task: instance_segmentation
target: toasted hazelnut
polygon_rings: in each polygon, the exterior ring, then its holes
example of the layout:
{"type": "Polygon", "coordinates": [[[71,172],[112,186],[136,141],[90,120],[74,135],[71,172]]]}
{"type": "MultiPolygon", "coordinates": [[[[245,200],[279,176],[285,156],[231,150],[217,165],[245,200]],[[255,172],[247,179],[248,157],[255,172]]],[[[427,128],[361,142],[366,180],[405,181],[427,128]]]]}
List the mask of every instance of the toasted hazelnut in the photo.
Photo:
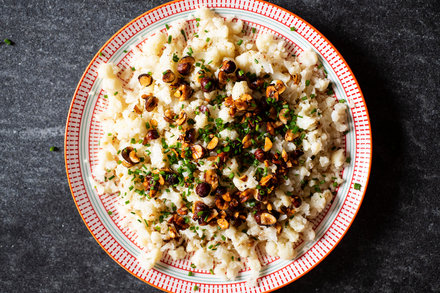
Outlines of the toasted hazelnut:
{"type": "Polygon", "coordinates": [[[272,106],[269,110],[269,118],[273,120],[276,120],[277,118],[277,112],[275,108],[273,107],[272,106]]]}
{"type": "Polygon", "coordinates": [[[264,162],[266,158],[266,155],[262,149],[258,148],[258,150],[257,148],[254,154],[255,158],[260,162],[264,162]]]}
{"type": "Polygon", "coordinates": [[[219,227],[223,230],[228,229],[229,227],[229,223],[226,219],[222,218],[218,219],[217,218],[217,223],[219,227]]]}
{"type": "Polygon", "coordinates": [[[185,206],[183,206],[180,208],[176,211],[179,215],[187,215],[188,213],[188,208],[185,206]]]}
{"type": "Polygon", "coordinates": [[[193,64],[195,63],[195,59],[191,56],[186,56],[182,58],[181,58],[178,63],[177,70],[181,75],[185,75],[185,76],[190,74],[193,68],[193,64]]]}
{"type": "Polygon", "coordinates": [[[179,98],[180,101],[183,101],[188,99],[192,96],[193,92],[193,89],[187,84],[181,84],[177,89],[174,95],[175,97],[179,98]]]}
{"type": "Polygon", "coordinates": [[[224,201],[229,202],[232,200],[231,196],[229,192],[225,192],[227,193],[223,193],[221,196],[224,201]]]}
{"type": "Polygon", "coordinates": [[[134,109],[134,112],[138,114],[142,114],[142,112],[143,112],[141,107],[139,105],[135,105],[133,111],[134,109]]]}
{"type": "Polygon", "coordinates": [[[268,211],[272,211],[273,207],[272,208],[272,204],[268,203],[266,206],[266,207],[268,211]]]}
{"type": "Polygon", "coordinates": [[[267,132],[271,135],[275,136],[273,135],[275,135],[275,130],[274,126],[272,122],[267,122],[266,125],[267,132]]]}
{"type": "Polygon", "coordinates": [[[151,119],[150,122],[150,124],[152,128],[156,128],[158,126],[158,122],[154,119],[151,119]]]}
{"type": "Polygon", "coordinates": [[[158,99],[154,96],[151,94],[147,95],[143,95],[141,96],[145,101],[145,107],[146,111],[150,112],[154,110],[156,107],[158,103],[158,99]]]}
{"type": "Polygon", "coordinates": [[[221,65],[220,70],[221,70],[228,74],[234,73],[234,72],[236,69],[236,65],[234,61],[230,60],[224,60],[221,65]]]}
{"type": "Polygon", "coordinates": [[[156,129],[152,129],[150,130],[149,130],[144,138],[143,142],[142,143],[143,145],[147,145],[151,140],[155,140],[155,139],[159,138],[159,134],[156,129]]]}
{"type": "Polygon", "coordinates": [[[229,78],[228,77],[226,73],[227,72],[221,71],[218,74],[218,81],[220,85],[226,85],[228,81],[229,78]]]}
{"type": "Polygon", "coordinates": [[[216,198],[215,203],[216,207],[221,210],[225,210],[229,208],[229,202],[224,201],[222,198],[216,198]]]}
{"type": "Polygon", "coordinates": [[[174,82],[174,81],[176,77],[174,73],[170,70],[166,70],[163,74],[162,78],[163,82],[168,83],[170,83],[174,82]]]}
{"type": "Polygon", "coordinates": [[[159,175],[159,183],[160,185],[164,185],[165,183],[165,181],[162,175],[160,173],[159,175]]]}
{"type": "Polygon", "coordinates": [[[279,95],[280,95],[286,90],[286,86],[285,86],[284,82],[283,82],[280,80],[274,80],[272,84],[274,85],[279,95]]]}
{"type": "Polygon", "coordinates": [[[176,124],[180,126],[181,125],[185,123],[187,119],[187,115],[186,112],[182,111],[181,111],[176,121],[176,124]]]}
{"type": "Polygon", "coordinates": [[[142,74],[138,76],[138,80],[141,85],[141,86],[146,87],[150,86],[152,83],[153,79],[150,74],[142,74]]]}
{"type": "Polygon", "coordinates": [[[280,121],[284,124],[287,124],[289,122],[290,118],[289,111],[291,110],[284,108],[280,111],[279,116],[280,121]]]}
{"type": "Polygon", "coordinates": [[[264,79],[260,78],[256,78],[247,83],[249,84],[249,87],[253,90],[261,90],[263,88],[264,84],[264,79]]]}
{"type": "Polygon", "coordinates": [[[283,149],[281,155],[281,156],[285,162],[287,162],[289,158],[289,157],[286,151],[283,149]]]}
{"type": "Polygon", "coordinates": [[[219,140],[218,137],[214,136],[208,144],[207,147],[208,150],[212,150],[215,149],[215,148],[218,144],[219,140]]]}
{"type": "Polygon", "coordinates": [[[174,119],[176,115],[172,110],[168,109],[166,111],[165,109],[164,116],[164,120],[170,123],[173,123],[174,121],[174,119]]]}
{"type": "Polygon", "coordinates": [[[282,226],[281,223],[277,222],[275,225],[276,231],[277,229],[277,234],[280,234],[282,230],[282,226]]]}
{"type": "Polygon", "coordinates": [[[204,176],[205,177],[205,181],[211,185],[213,189],[216,189],[218,186],[218,176],[216,172],[216,170],[212,169],[208,169],[210,170],[207,170],[204,176]]]}
{"type": "Polygon", "coordinates": [[[202,216],[203,213],[205,213],[209,212],[209,207],[201,201],[197,201],[194,203],[193,210],[193,219],[197,219],[202,216]]]}
{"type": "Polygon", "coordinates": [[[295,133],[293,133],[291,129],[290,129],[286,131],[285,135],[285,139],[287,142],[291,142],[292,141],[298,137],[300,136],[299,132],[295,133]]]}
{"type": "Polygon", "coordinates": [[[260,184],[260,185],[266,187],[264,186],[269,186],[273,180],[274,179],[274,175],[271,174],[266,176],[262,178],[261,177],[260,184]]]}
{"type": "Polygon", "coordinates": [[[133,166],[134,165],[126,161],[122,161],[122,164],[123,166],[128,168],[133,166]]]}
{"type": "Polygon", "coordinates": [[[212,209],[209,214],[205,221],[208,222],[208,223],[219,215],[218,211],[216,209],[212,209]]]}
{"type": "Polygon", "coordinates": [[[230,107],[234,105],[234,101],[232,97],[233,96],[229,96],[225,98],[224,103],[225,106],[230,107]]]}
{"type": "Polygon", "coordinates": [[[260,216],[262,226],[263,225],[274,225],[276,222],[276,218],[272,214],[264,212],[260,216]]]}
{"type": "Polygon", "coordinates": [[[301,198],[298,196],[296,196],[292,198],[292,204],[295,208],[299,208],[301,206],[302,202],[301,198]]]}
{"type": "Polygon", "coordinates": [[[237,67],[236,73],[235,71],[236,76],[239,81],[243,81],[246,80],[246,75],[244,71],[238,68],[237,67]]]}
{"type": "Polygon", "coordinates": [[[252,135],[248,134],[243,138],[242,143],[244,149],[245,149],[251,146],[252,145],[251,136],[252,135]]]}
{"type": "Polygon", "coordinates": [[[200,79],[201,89],[204,92],[211,92],[215,87],[215,83],[214,79],[213,79],[209,77],[204,77],[200,79]]]}
{"type": "Polygon", "coordinates": [[[209,183],[203,182],[201,183],[199,183],[196,187],[196,191],[197,195],[201,197],[205,197],[208,196],[211,191],[211,185],[209,183]]]}
{"type": "Polygon", "coordinates": [[[271,85],[266,88],[266,98],[271,98],[278,102],[279,99],[279,94],[275,87],[276,86],[271,85]]]}
{"type": "Polygon", "coordinates": [[[171,239],[174,239],[178,237],[177,231],[176,230],[174,226],[169,226],[169,230],[168,232],[171,239]]]}
{"type": "Polygon", "coordinates": [[[129,147],[124,148],[121,153],[122,156],[126,163],[128,163],[129,164],[124,164],[124,166],[129,167],[140,162],[140,160],[137,156],[136,153],[133,148],[129,146],[129,147]]]}
{"type": "Polygon", "coordinates": [[[192,146],[191,145],[192,156],[194,160],[197,160],[203,157],[206,153],[206,151],[201,145],[197,144],[192,146]]]}
{"type": "Polygon", "coordinates": [[[272,141],[268,138],[270,137],[265,137],[264,151],[266,152],[270,151],[273,145],[272,141]]]}
{"type": "Polygon", "coordinates": [[[194,143],[196,139],[196,132],[194,128],[189,128],[191,129],[187,129],[182,137],[184,142],[189,143],[194,143]]]}
{"type": "Polygon", "coordinates": [[[258,191],[255,189],[254,189],[249,188],[239,193],[239,197],[240,203],[242,203],[246,202],[252,198],[254,198],[258,191]]]}

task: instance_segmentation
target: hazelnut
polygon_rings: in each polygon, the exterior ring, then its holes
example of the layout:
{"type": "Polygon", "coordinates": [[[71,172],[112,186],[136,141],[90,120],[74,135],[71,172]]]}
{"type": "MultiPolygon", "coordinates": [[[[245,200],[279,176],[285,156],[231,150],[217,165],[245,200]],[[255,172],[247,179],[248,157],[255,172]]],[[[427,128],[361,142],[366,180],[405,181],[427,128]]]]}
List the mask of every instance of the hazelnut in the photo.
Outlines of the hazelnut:
{"type": "Polygon", "coordinates": [[[224,201],[229,202],[232,200],[231,196],[229,192],[225,192],[227,193],[223,193],[221,196],[224,201]]]}
{"type": "Polygon", "coordinates": [[[214,136],[208,144],[207,147],[208,150],[212,150],[215,149],[215,148],[218,144],[219,140],[218,137],[214,136]]]}
{"type": "Polygon", "coordinates": [[[292,141],[300,136],[299,132],[295,133],[293,133],[291,129],[288,129],[285,134],[285,139],[287,142],[291,142],[292,141]]]}
{"type": "Polygon", "coordinates": [[[199,183],[196,187],[196,191],[197,195],[201,197],[205,197],[208,196],[211,191],[211,185],[209,183],[203,182],[201,183],[199,183]]]}
{"type": "Polygon", "coordinates": [[[290,116],[289,114],[290,110],[285,108],[284,108],[280,111],[279,115],[279,118],[282,123],[284,124],[288,124],[289,120],[290,120],[290,116]]]}
{"type": "Polygon", "coordinates": [[[255,152],[254,155],[256,159],[260,162],[264,162],[265,158],[266,160],[266,155],[264,151],[262,149],[258,148],[255,152]]]}
{"type": "Polygon", "coordinates": [[[159,136],[159,135],[157,131],[158,130],[152,129],[150,130],[149,130],[144,138],[143,142],[141,143],[144,145],[146,145],[150,142],[148,141],[154,140],[160,137],[159,136]]]}
{"type": "Polygon", "coordinates": [[[135,150],[132,150],[129,154],[129,156],[131,163],[136,164],[140,162],[140,160],[138,156],[136,154],[135,150]]]}
{"type": "Polygon", "coordinates": [[[218,81],[220,85],[226,85],[228,81],[229,78],[228,77],[226,73],[227,72],[221,71],[218,74],[218,81]]]}
{"type": "Polygon", "coordinates": [[[215,83],[214,79],[213,79],[209,77],[203,77],[200,81],[201,86],[201,90],[204,92],[211,92],[215,87],[215,83]]]}
{"type": "Polygon", "coordinates": [[[171,83],[174,82],[174,81],[176,77],[174,73],[170,70],[169,69],[162,73],[164,74],[163,75],[162,78],[163,82],[167,83],[171,83]]]}
{"type": "Polygon", "coordinates": [[[234,61],[230,60],[227,60],[223,61],[221,66],[220,69],[221,70],[228,74],[229,74],[233,73],[236,69],[236,65],[234,61]]]}
{"type": "Polygon", "coordinates": [[[180,126],[181,125],[185,123],[187,119],[187,114],[183,111],[181,111],[176,121],[176,124],[180,126]]]}
{"type": "Polygon", "coordinates": [[[235,73],[237,78],[237,80],[242,81],[246,80],[246,75],[244,71],[238,68],[235,73]]]}
{"type": "Polygon", "coordinates": [[[165,109],[164,116],[164,120],[170,123],[173,123],[174,121],[174,119],[176,115],[172,110],[168,109],[166,111],[165,109]]]}
{"type": "Polygon", "coordinates": [[[191,145],[192,156],[194,160],[197,160],[203,157],[206,153],[206,151],[201,145],[197,144],[192,146],[191,145]]]}
{"type": "Polygon", "coordinates": [[[270,151],[273,145],[271,139],[270,141],[269,137],[265,137],[264,151],[266,152],[270,151]]]}
{"type": "Polygon", "coordinates": [[[258,192],[256,189],[251,189],[249,188],[239,193],[239,197],[240,203],[242,203],[246,202],[252,198],[255,197],[258,192]]]}
{"type": "Polygon", "coordinates": [[[194,128],[191,128],[186,130],[183,136],[183,141],[187,143],[194,143],[196,139],[196,132],[194,128]]]}
{"type": "Polygon", "coordinates": [[[215,204],[217,208],[221,210],[225,210],[229,208],[229,202],[224,201],[222,198],[218,198],[215,200],[215,204]]]}
{"type": "Polygon", "coordinates": [[[187,215],[188,213],[188,208],[185,206],[183,206],[180,208],[176,211],[179,215],[187,215]]]}
{"type": "Polygon", "coordinates": [[[219,181],[218,176],[216,172],[216,170],[212,169],[208,170],[207,170],[204,176],[205,177],[205,181],[211,185],[213,189],[216,189],[218,186],[219,181]]]}
{"type": "Polygon", "coordinates": [[[138,76],[138,80],[141,86],[146,87],[150,86],[152,83],[153,79],[150,74],[142,74],[138,76]]]}
{"type": "Polygon", "coordinates": [[[141,96],[145,101],[145,107],[146,111],[150,112],[154,110],[156,107],[158,103],[158,99],[151,94],[147,95],[143,95],[141,96]]]}
{"type": "Polygon", "coordinates": [[[179,98],[180,101],[183,101],[188,99],[192,96],[193,92],[192,88],[187,84],[181,84],[177,89],[174,95],[175,97],[179,98]]]}
{"type": "Polygon", "coordinates": [[[217,223],[219,227],[223,230],[228,229],[229,227],[229,223],[226,219],[222,218],[221,219],[217,219],[217,223]]]}
{"type": "Polygon", "coordinates": [[[281,95],[286,89],[286,87],[284,83],[280,80],[276,80],[272,82],[272,83],[275,87],[279,95],[281,95]]]}
{"type": "Polygon", "coordinates": [[[266,98],[270,98],[275,100],[276,101],[280,100],[279,99],[279,94],[274,85],[271,85],[266,88],[266,98]]]}
{"type": "Polygon", "coordinates": [[[266,124],[266,128],[268,133],[273,136],[275,135],[275,130],[274,126],[272,122],[267,122],[266,124]]]}
{"type": "Polygon", "coordinates": [[[169,226],[169,230],[168,232],[171,239],[174,239],[178,237],[178,234],[174,226],[169,226]]]}
{"type": "Polygon", "coordinates": [[[267,212],[262,211],[258,211],[254,216],[256,221],[259,225],[272,225],[276,224],[276,220],[275,216],[267,212]]]}
{"type": "Polygon", "coordinates": [[[292,204],[295,208],[299,208],[301,206],[302,202],[301,198],[298,196],[294,196],[292,199],[292,204]]]}
{"type": "Polygon", "coordinates": [[[260,184],[260,185],[265,187],[266,186],[272,185],[270,184],[273,183],[274,179],[275,179],[274,175],[271,174],[266,176],[262,178],[261,177],[260,184]]]}
{"type": "Polygon", "coordinates": [[[209,211],[209,207],[207,205],[200,201],[196,201],[194,204],[193,209],[193,219],[196,220],[201,217],[207,215],[209,211]]]}
{"type": "Polygon", "coordinates": [[[264,86],[264,79],[260,78],[255,78],[249,82],[249,88],[251,88],[253,90],[261,90],[264,86]]]}
{"type": "Polygon", "coordinates": [[[245,149],[251,146],[252,144],[251,135],[249,134],[247,134],[243,139],[241,143],[242,143],[244,149],[245,149]]]}
{"type": "Polygon", "coordinates": [[[182,58],[181,58],[178,63],[177,70],[181,75],[185,75],[185,76],[190,74],[193,68],[193,64],[195,63],[195,59],[191,56],[186,56],[182,58]]]}
{"type": "Polygon", "coordinates": [[[133,111],[134,109],[134,112],[138,114],[142,114],[143,110],[142,109],[139,105],[135,105],[133,111]]]}

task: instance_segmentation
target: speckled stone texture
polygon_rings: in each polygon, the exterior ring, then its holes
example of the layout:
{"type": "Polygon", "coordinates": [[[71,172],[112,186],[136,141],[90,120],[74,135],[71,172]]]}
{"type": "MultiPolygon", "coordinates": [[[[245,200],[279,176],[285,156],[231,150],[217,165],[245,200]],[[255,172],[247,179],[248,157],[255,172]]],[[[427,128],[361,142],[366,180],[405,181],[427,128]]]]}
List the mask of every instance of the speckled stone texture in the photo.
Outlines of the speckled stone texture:
{"type": "MultiPolygon", "coordinates": [[[[440,6],[437,0],[427,1],[291,1],[273,1],[307,20],[326,36],[343,55],[354,72],[364,93],[372,121],[374,148],[374,156],[371,179],[364,202],[354,223],[341,243],[322,263],[305,276],[279,292],[440,292],[440,219],[439,90],[440,6]]],[[[65,173],[62,145],[66,119],[72,95],[84,69],[105,41],[130,20],[164,1],[32,1],[0,0],[0,39],[10,38],[16,45],[0,45],[0,205],[0,292],[159,292],[129,274],[106,255],[85,227],[71,197],[65,173]],[[49,152],[50,145],[60,147],[59,152],[49,152]]]]}

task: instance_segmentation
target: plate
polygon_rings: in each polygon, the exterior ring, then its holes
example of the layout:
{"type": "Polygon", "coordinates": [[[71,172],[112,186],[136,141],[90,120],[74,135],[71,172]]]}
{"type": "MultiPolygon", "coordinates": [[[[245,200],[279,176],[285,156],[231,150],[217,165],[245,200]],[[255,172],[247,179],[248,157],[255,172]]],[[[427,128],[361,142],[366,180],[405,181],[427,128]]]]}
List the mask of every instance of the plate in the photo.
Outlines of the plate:
{"type": "Polygon", "coordinates": [[[299,278],[316,266],[333,250],[347,231],[354,219],[359,209],[367,187],[371,165],[372,151],[371,128],[366,105],[360,88],[352,72],[340,54],[330,42],[312,26],[296,15],[278,6],[259,0],[236,1],[232,0],[209,1],[178,0],[160,6],[151,10],[131,21],[106,42],[87,67],[74,94],[67,119],[65,138],[65,160],[67,175],[73,198],[80,214],[92,235],[101,246],[116,262],[133,275],[151,285],[165,291],[174,292],[194,292],[194,285],[201,292],[268,292],[279,288],[299,278]],[[142,250],[136,241],[136,235],[121,225],[121,219],[117,213],[113,213],[116,197],[98,194],[94,186],[93,175],[99,149],[99,140],[103,133],[96,115],[106,109],[107,104],[101,85],[101,80],[97,78],[97,69],[100,64],[110,62],[126,68],[133,53],[132,48],[139,45],[153,34],[165,29],[165,24],[184,18],[188,23],[188,33],[195,29],[193,11],[200,6],[212,8],[222,16],[242,19],[247,25],[248,34],[253,26],[259,32],[268,31],[285,40],[288,49],[294,54],[300,54],[306,48],[311,48],[316,51],[334,87],[334,91],[337,99],[349,105],[348,116],[350,128],[345,137],[346,156],[351,158],[350,164],[343,172],[344,183],[340,186],[334,199],[314,222],[316,237],[314,241],[298,243],[298,255],[294,260],[288,261],[263,255],[259,255],[263,266],[258,281],[259,287],[247,287],[246,278],[249,273],[245,268],[234,281],[227,281],[212,275],[207,271],[192,269],[188,260],[174,261],[166,254],[151,270],[143,269],[137,259],[142,250]],[[195,272],[194,276],[187,276],[190,269],[195,272]]]}

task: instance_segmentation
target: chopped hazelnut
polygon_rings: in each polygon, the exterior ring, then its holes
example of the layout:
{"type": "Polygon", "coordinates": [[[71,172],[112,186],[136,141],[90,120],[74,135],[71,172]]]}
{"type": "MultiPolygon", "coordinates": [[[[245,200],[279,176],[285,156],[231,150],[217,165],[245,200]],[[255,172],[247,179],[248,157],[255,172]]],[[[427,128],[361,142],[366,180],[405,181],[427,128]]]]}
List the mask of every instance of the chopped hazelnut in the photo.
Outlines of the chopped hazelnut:
{"type": "Polygon", "coordinates": [[[185,123],[187,119],[187,114],[183,111],[181,111],[176,121],[176,124],[180,126],[181,125],[185,123]]]}
{"type": "Polygon", "coordinates": [[[145,100],[145,107],[146,111],[150,112],[154,110],[156,107],[158,103],[158,99],[151,94],[147,95],[142,95],[141,98],[145,100]]]}
{"type": "Polygon", "coordinates": [[[219,140],[218,137],[214,136],[208,144],[207,147],[208,150],[212,150],[215,149],[215,148],[218,144],[219,140]]]}
{"type": "Polygon", "coordinates": [[[152,83],[153,79],[150,74],[142,74],[138,76],[138,80],[141,85],[141,86],[146,87],[150,86],[152,83]]]}
{"type": "Polygon", "coordinates": [[[266,152],[270,151],[273,145],[272,141],[268,138],[270,137],[265,137],[264,151],[266,152]]]}
{"type": "Polygon", "coordinates": [[[226,219],[222,218],[218,219],[217,218],[217,223],[222,230],[228,229],[229,227],[229,223],[226,219]]]}
{"type": "Polygon", "coordinates": [[[201,158],[205,155],[206,151],[205,150],[201,145],[197,144],[192,146],[191,147],[193,160],[197,160],[201,158]]]}
{"type": "Polygon", "coordinates": [[[168,83],[170,83],[174,82],[174,81],[176,77],[174,73],[170,70],[166,70],[163,74],[162,78],[163,82],[168,83]]]}
{"type": "Polygon", "coordinates": [[[210,170],[207,170],[204,176],[207,183],[211,184],[212,188],[215,189],[218,187],[219,180],[217,175],[216,170],[212,169],[208,169],[210,170]]]}

